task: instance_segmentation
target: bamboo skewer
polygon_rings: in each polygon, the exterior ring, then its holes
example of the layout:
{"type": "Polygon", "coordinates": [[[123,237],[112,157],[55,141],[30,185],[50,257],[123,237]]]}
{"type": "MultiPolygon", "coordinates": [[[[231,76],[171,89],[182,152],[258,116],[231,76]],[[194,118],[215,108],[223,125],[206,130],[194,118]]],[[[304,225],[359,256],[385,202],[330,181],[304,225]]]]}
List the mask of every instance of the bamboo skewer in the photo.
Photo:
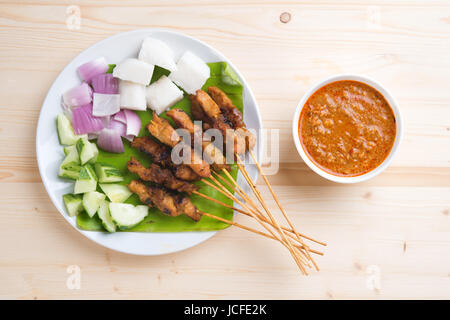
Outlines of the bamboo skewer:
{"type": "MultiPolygon", "coordinates": [[[[264,200],[251,179],[248,174],[248,173],[243,165],[243,163],[241,159],[238,154],[235,154],[237,159],[237,164],[241,172],[249,185],[253,192],[260,202],[270,219],[275,225],[279,232],[282,237],[285,238],[285,234],[276,220],[268,208],[264,200]]],[[[308,251],[306,245],[306,252],[308,251]]],[[[307,253],[307,257],[311,260],[311,258],[309,258],[307,253]]]]}
{"type": "MultiPolygon", "coordinates": [[[[292,230],[294,230],[296,235],[298,239],[302,242],[301,236],[298,233],[294,227],[293,224],[280,203],[269,182],[266,176],[263,172],[252,150],[248,150],[252,158],[256,165],[258,170],[266,184],[271,193],[273,198],[277,204],[285,219],[288,223],[292,230]]],[[[319,268],[316,263],[312,257],[310,257],[312,262],[314,265],[317,271],[319,271],[319,268]]],[[[308,251],[308,249],[305,250],[308,251]]]]}
{"type": "MultiPolygon", "coordinates": [[[[197,191],[193,191],[193,194],[195,194],[204,198],[211,201],[228,208],[245,215],[251,217],[251,215],[247,212],[241,209],[232,206],[213,198],[201,193],[197,191]]],[[[317,240],[301,233],[299,233],[300,236],[306,239],[326,247],[326,243],[317,240]]],[[[281,226],[282,229],[290,233],[294,233],[294,231],[293,230],[283,226],[281,226]]],[[[270,223],[271,222],[266,219],[268,218],[262,217],[265,219],[261,219],[266,223],[270,223]]],[[[288,236],[290,236],[289,233],[288,236]]]]}
{"type": "MultiPolygon", "coordinates": [[[[246,230],[263,236],[274,240],[278,240],[277,239],[270,235],[266,233],[257,230],[238,223],[221,217],[209,213],[203,212],[201,212],[201,214],[206,216],[223,222],[237,227],[246,230]]],[[[311,251],[319,255],[323,255],[323,253],[316,251],[311,251]]],[[[299,245],[295,245],[296,247],[301,248],[301,246],[299,245]]]]}
{"type": "MultiPolygon", "coordinates": [[[[232,199],[238,203],[247,210],[258,223],[264,228],[274,237],[279,241],[287,244],[288,249],[293,257],[299,268],[303,274],[307,274],[307,273],[300,260],[299,256],[295,254],[295,250],[292,246],[290,242],[284,237],[286,239],[281,239],[257,217],[247,205],[243,203],[232,194],[227,188],[223,186],[212,176],[209,178],[219,186],[223,188],[222,190],[229,195],[232,199]]],[[[221,190],[215,186],[211,183],[205,180],[203,182],[216,189],[217,190],[221,190]]],[[[304,264],[308,262],[303,261],[304,264]]]]}
{"type": "MultiPolygon", "coordinates": [[[[240,213],[248,216],[251,217],[251,215],[245,211],[229,205],[203,194],[197,191],[192,192],[204,198],[214,202],[223,206],[231,209],[240,213]]],[[[319,255],[323,255],[323,252],[322,252],[309,248],[311,252],[319,255]]],[[[286,234],[294,240],[298,241],[297,238],[290,234],[286,234]]],[[[263,217],[262,221],[266,223],[271,223],[264,217],[263,217]]],[[[292,230],[282,227],[284,229],[289,232],[293,232],[292,230]]]]}

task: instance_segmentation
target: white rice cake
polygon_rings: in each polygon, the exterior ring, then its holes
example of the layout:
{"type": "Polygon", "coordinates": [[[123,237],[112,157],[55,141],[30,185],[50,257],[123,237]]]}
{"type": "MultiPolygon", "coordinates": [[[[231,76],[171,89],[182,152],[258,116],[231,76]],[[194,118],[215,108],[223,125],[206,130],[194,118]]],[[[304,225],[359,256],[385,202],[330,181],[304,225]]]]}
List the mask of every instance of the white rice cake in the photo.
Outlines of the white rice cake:
{"type": "Polygon", "coordinates": [[[183,93],[167,76],[163,76],[155,82],[148,86],[146,90],[146,98],[148,107],[153,110],[159,115],[160,114],[175,104],[183,98],[183,93]]]}
{"type": "Polygon", "coordinates": [[[197,56],[190,51],[186,51],[182,56],[177,63],[177,70],[169,74],[169,78],[175,83],[182,88],[189,94],[195,94],[196,90],[201,89],[201,88],[210,76],[210,70],[207,64],[197,56]]]}
{"type": "Polygon", "coordinates": [[[149,85],[154,69],[154,65],[152,65],[134,58],[130,58],[124,60],[115,67],[113,71],[113,76],[122,80],[130,81],[136,83],[144,85],[149,85]]]}
{"type": "Polygon", "coordinates": [[[120,107],[124,109],[138,110],[142,111],[146,110],[146,97],[145,86],[141,84],[123,80],[119,80],[120,107]]]}
{"type": "Polygon", "coordinates": [[[138,58],[140,60],[153,65],[159,66],[168,70],[172,72],[178,68],[176,66],[173,52],[169,46],[161,40],[149,37],[143,40],[142,46],[139,53],[138,58]]]}

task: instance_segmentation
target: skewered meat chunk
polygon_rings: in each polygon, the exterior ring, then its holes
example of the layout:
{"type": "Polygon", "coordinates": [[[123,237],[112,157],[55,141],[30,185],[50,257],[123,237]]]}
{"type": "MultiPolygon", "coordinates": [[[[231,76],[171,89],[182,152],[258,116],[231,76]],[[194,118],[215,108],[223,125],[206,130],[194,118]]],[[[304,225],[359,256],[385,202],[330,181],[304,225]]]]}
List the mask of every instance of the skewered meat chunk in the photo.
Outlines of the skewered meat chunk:
{"type": "Polygon", "coordinates": [[[214,128],[220,131],[226,144],[230,144],[234,146],[234,151],[238,154],[244,154],[246,150],[246,144],[245,137],[236,133],[224,117],[216,103],[212,99],[207,93],[201,90],[198,90],[196,95],[190,97],[191,99],[192,105],[197,105],[201,107],[205,115],[207,116],[209,125],[214,128]]]}
{"type": "Polygon", "coordinates": [[[233,128],[237,129],[238,128],[245,128],[245,124],[242,118],[242,114],[239,110],[233,103],[229,97],[220,89],[214,86],[208,87],[208,92],[212,98],[216,103],[219,107],[222,113],[227,120],[232,123],[233,128]]]}
{"type": "Polygon", "coordinates": [[[162,164],[163,166],[167,166],[170,160],[170,153],[171,153],[170,149],[163,145],[159,144],[149,137],[144,136],[142,137],[138,137],[134,138],[131,144],[132,147],[138,149],[138,150],[151,156],[154,162],[162,164]]]}
{"type": "Polygon", "coordinates": [[[256,139],[254,135],[247,129],[242,117],[242,113],[240,111],[223,91],[217,87],[212,86],[207,89],[212,98],[218,105],[224,117],[231,126],[236,129],[236,133],[239,137],[243,137],[246,142],[246,148],[249,150],[253,149],[256,143],[256,139]]]}
{"type": "Polygon", "coordinates": [[[172,162],[171,155],[171,150],[166,146],[158,143],[149,137],[146,136],[142,137],[136,137],[131,144],[131,146],[138,149],[138,150],[151,156],[154,162],[164,167],[170,168],[173,172],[175,176],[179,179],[187,181],[193,181],[202,179],[191,168],[186,165],[182,164],[177,165],[172,162]]]}
{"type": "MultiPolygon", "coordinates": [[[[208,157],[208,162],[212,165],[214,170],[219,171],[223,169],[230,169],[229,165],[226,164],[226,160],[223,155],[222,151],[215,146],[211,141],[203,141],[203,137],[199,136],[202,142],[202,148],[205,156],[208,157]]],[[[192,139],[194,142],[194,135],[202,134],[201,128],[196,128],[190,117],[182,110],[178,109],[172,109],[166,113],[167,115],[172,118],[178,127],[186,129],[192,135],[192,139]]]]}
{"type": "Polygon", "coordinates": [[[153,113],[153,118],[147,126],[148,131],[156,138],[163,143],[171,147],[173,147],[179,143],[181,139],[175,130],[166,119],[158,117],[154,111],[153,113]]]}
{"type": "Polygon", "coordinates": [[[133,173],[136,173],[141,179],[145,181],[149,181],[160,184],[170,189],[179,191],[180,192],[186,192],[190,194],[194,191],[198,190],[198,187],[188,182],[177,179],[170,170],[162,168],[156,164],[152,163],[148,168],[145,167],[137,160],[133,156],[127,164],[128,170],[133,173]]]}
{"type": "MultiPolygon", "coordinates": [[[[159,117],[154,113],[152,121],[147,125],[149,132],[154,136],[161,142],[171,147],[175,147],[179,143],[183,143],[180,137],[173,128],[168,121],[164,119],[159,117]]],[[[204,161],[197,155],[195,151],[191,149],[190,152],[190,163],[186,163],[196,174],[202,177],[209,177],[211,173],[210,174],[210,169],[209,164],[204,161]]],[[[184,145],[179,145],[182,147],[184,145]]]]}
{"type": "Polygon", "coordinates": [[[165,214],[172,216],[177,216],[183,214],[185,214],[194,220],[199,221],[201,217],[201,213],[191,201],[189,198],[181,194],[173,194],[159,187],[153,186],[146,186],[142,181],[132,180],[128,186],[131,191],[137,194],[142,202],[149,206],[155,206],[165,214]]]}

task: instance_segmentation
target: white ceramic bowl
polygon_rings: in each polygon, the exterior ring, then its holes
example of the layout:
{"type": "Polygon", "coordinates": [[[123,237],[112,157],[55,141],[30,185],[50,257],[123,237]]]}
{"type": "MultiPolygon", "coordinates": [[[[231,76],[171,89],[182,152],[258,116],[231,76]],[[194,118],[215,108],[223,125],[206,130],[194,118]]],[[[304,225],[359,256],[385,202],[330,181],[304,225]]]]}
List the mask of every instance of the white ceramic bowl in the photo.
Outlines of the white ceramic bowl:
{"type": "Polygon", "coordinates": [[[293,118],[292,131],[294,141],[298,152],[306,164],[315,172],[321,176],[329,180],[340,183],[353,183],[365,181],[379,174],[390,164],[398,149],[402,138],[403,132],[402,118],[400,112],[398,104],[386,88],[376,81],[365,76],[346,74],[329,77],[329,78],[321,81],[312,87],[302,98],[298,104],[293,118]],[[383,162],[376,168],[362,175],[346,177],[331,174],[325,171],[309,159],[300,141],[298,129],[300,114],[305,104],[311,95],[327,84],[343,80],[351,80],[361,82],[372,87],[382,94],[393,110],[396,121],[396,137],[392,148],[389,154],[383,162]]]}

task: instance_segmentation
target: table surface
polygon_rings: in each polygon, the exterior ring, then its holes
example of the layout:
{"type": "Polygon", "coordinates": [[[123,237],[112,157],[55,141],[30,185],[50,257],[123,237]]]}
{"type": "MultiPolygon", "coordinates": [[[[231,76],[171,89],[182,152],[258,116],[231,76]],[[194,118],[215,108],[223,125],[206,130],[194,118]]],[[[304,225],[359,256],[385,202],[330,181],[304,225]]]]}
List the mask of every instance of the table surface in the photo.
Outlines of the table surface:
{"type": "MultiPolygon", "coordinates": [[[[167,298],[220,299],[235,298],[272,299],[348,299],[450,298],[450,1],[444,1],[347,1],[236,1],[218,2],[192,1],[188,3],[173,1],[74,1],[75,9],[69,8],[70,2],[49,0],[40,2],[24,0],[20,1],[0,1],[0,70],[2,78],[0,89],[0,163],[0,298],[37,299],[70,298],[167,298]],[[73,57],[93,43],[119,32],[151,27],[168,28],[199,38],[224,53],[239,69],[249,82],[259,104],[264,127],[280,129],[280,170],[269,178],[282,203],[300,231],[327,242],[323,257],[315,258],[322,270],[302,277],[289,255],[278,243],[233,227],[220,232],[208,241],[186,251],[157,257],[131,256],[106,249],[83,237],[67,223],[54,207],[41,182],[35,156],[35,130],[42,101],[56,76],[73,57]],[[368,75],[385,85],[399,102],[404,119],[405,135],[396,158],[385,172],[368,182],[352,185],[339,185],[320,178],[307,167],[296,152],[291,134],[291,121],[297,102],[317,80],[339,73],[355,73],[368,75]],[[80,268],[80,288],[71,287],[73,265],[80,268]],[[77,28],[77,8],[81,17],[77,28]]],[[[260,178],[258,184],[270,208],[276,211],[276,205],[260,178]]],[[[238,215],[237,221],[247,221],[238,215]]]]}

